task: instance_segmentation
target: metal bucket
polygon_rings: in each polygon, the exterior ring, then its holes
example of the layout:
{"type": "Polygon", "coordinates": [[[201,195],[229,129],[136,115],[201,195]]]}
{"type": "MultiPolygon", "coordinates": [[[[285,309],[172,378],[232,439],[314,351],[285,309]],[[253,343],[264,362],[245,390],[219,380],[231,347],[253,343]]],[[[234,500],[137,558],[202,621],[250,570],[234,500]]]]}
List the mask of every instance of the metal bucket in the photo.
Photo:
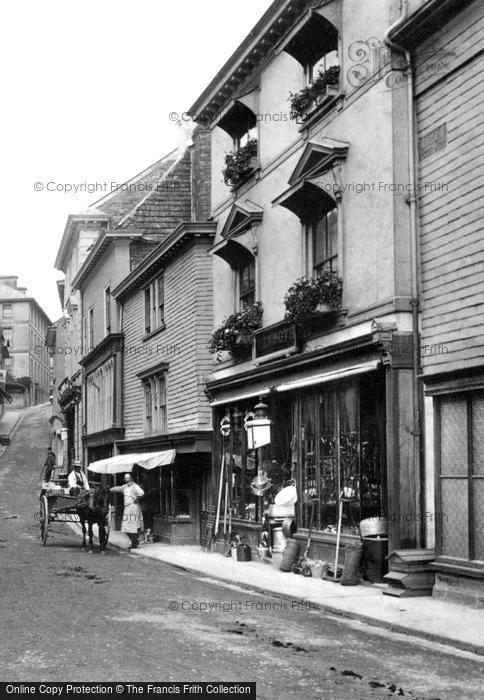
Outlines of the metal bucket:
{"type": "Polygon", "coordinates": [[[386,558],[388,553],[388,538],[367,537],[363,539],[363,565],[365,578],[372,583],[380,583],[384,581],[384,576],[388,571],[388,563],[386,558]]]}
{"type": "Polygon", "coordinates": [[[283,552],[285,548],[286,544],[286,539],[283,534],[282,527],[276,527],[272,529],[272,551],[276,551],[283,552]]]}
{"type": "Polygon", "coordinates": [[[239,544],[237,547],[237,561],[242,561],[244,562],[251,561],[252,558],[251,553],[251,549],[249,544],[239,544]]]}
{"type": "Polygon", "coordinates": [[[285,547],[279,567],[280,570],[286,572],[290,572],[293,566],[296,562],[298,558],[299,550],[299,542],[293,539],[288,539],[285,547]]]}

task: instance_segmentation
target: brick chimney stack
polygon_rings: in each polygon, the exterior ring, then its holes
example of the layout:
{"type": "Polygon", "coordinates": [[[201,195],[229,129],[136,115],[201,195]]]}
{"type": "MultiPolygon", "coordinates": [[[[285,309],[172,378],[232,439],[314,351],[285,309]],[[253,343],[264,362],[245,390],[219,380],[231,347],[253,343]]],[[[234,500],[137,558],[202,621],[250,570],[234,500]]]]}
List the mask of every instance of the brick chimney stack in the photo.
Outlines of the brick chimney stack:
{"type": "Polygon", "coordinates": [[[205,221],[210,218],[211,210],[211,133],[210,129],[201,125],[197,125],[192,136],[192,219],[195,221],[205,221]]]}
{"type": "Polygon", "coordinates": [[[2,283],[16,290],[17,288],[17,284],[18,276],[7,275],[3,275],[1,276],[0,277],[0,283],[2,283]]]}

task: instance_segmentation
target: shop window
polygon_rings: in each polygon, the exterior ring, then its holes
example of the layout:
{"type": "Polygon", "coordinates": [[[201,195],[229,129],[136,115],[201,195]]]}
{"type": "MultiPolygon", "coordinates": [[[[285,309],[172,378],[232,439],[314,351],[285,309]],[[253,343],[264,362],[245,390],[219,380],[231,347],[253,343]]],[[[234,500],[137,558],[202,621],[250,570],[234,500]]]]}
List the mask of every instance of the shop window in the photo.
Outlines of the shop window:
{"type": "Polygon", "coordinates": [[[145,327],[145,333],[148,334],[158,329],[164,328],[164,277],[160,276],[147,287],[144,292],[144,305],[145,327]]]}
{"type": "MultiPolygon", "coordinates": [[[[269,401],[269,412],[273,421],[271,436],[271,443],[257,450],[248,449],[247,434],[243,424],[248,412],[253,411],[254,403],[247,402],[229,409],[228,415],[230,422],[230,435],[223,439],[222,448],[227,466],[228,482],[231,486],[231,504],[233,517],[252,522],[261,522],[271,497],[272,490],[269,490],[261,497],[255,495],[250,485],[259,473],[265,475],[270,481],[272,489],[282,485],[292,478],[292,453],[291,442],[293,433],[292,422],[292,403],[286,400],[269,401]]],[[[224,417],[220,413],[219,420],[224,417]]]]}
{"type": "Polygon", "coordinates": [[[484,561],[484,532],[482,520],[484,509],[484,392],[476,392],[440,398],[438,405],[438,432],[440,436],[438,454],[439,467],[438,486],[438,511],[435,519],[437,527],[437,550],[440,556],[467,561],[484,561]]]}
{"type": "Polygon", "coordinates": [[[337,208],[335,207],[330,210],[322,214],[315,220],[306,224],[305,228],[306,236],[306,249],[307,273],[308,277],[317,277],[323,270],[338,271],[338,219],[337,208]]]}
{"type": "Polygon", "coordinates": [[[384,463],[384,410],[383,381],[378,377],[364,377],[360,382],[336,388],[328,388],[323,391],[310,393],[300,399],[300,416],[301,458],[300,485],[302,496],[300,504],[300,516],[303,527],[309,526],[312,499],[316,499],[316,506],[314,527],[323,532],[335,534],[337,529],[339,498],[342,491],[347,498],[342,512],[342,533],[358,536],[360,520],[367,517],[384,515],[386,486],[384,463]]]}

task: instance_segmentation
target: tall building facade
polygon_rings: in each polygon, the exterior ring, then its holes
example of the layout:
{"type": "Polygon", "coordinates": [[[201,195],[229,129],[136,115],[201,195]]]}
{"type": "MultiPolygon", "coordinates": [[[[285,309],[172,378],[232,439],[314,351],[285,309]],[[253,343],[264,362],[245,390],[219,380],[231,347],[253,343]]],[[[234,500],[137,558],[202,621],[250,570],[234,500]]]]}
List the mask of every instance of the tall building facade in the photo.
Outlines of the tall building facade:
{"type": "Polygon", "coordinates": [[[383,40],[394,16],[392,2],[362,3],[353,0],[275,2],[188,111],[196,122],[211,130],[211,215],[217,226],[212,254],[215,333],[212,337],[213,370],[207,385],[214,414],[214,483],[227,483],[232,530],[256,547],[266,526],[269,498],[257,486],[270,480],[273,489],[292,483],[298,488],[296,539],[304,539],[314,517],[313,554],[324,559],[333,558],[340,519],[343,543],[350,544],[359,538],[359,521],[374,517],[388,519],[389,549],[423,547],[427,534],[421,517],[423,504],[418,374],[421,370],[411,342],[418,338],[416,259],[407,186],[410,163],[406,117],[409,99],[406,91],[390,89],[400,72],[383,40]],[[248,433],[256,406],[270,424],[270,436],[258,447],[248,433]],[[348,495],[339,518],[340,493],[348,495]]]}
{"type": "Polygon", "coordinates": [[[18,276],[0,276],[0,323],[2,327],[4,342],[8,350],[8,357],[4,357],[4,367],[14,380],[28,378],[30,382],[24,381],[24,401],[28,406],[46,402],[50,394],[50,372],[49,359],[45,342],[47,328],[51,323],[48,316],[36,300],[28,295],[26,287],[18,287],[18,276]]]}

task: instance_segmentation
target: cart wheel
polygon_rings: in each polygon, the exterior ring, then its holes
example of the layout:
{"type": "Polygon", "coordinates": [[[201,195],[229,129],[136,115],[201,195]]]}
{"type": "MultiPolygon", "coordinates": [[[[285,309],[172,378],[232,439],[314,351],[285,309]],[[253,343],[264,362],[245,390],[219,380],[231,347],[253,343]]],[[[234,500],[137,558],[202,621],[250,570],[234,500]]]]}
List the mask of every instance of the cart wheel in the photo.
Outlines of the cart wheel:
{"type": "Polygon", "coordinates": [[[44,495],[41,500],[40,505],[40,516],[39,520],[40,526],[40,533],[42,544],[44,547],[47,543],[48,531],[49,520],[48,503],[48,498],[44,495]]]}

